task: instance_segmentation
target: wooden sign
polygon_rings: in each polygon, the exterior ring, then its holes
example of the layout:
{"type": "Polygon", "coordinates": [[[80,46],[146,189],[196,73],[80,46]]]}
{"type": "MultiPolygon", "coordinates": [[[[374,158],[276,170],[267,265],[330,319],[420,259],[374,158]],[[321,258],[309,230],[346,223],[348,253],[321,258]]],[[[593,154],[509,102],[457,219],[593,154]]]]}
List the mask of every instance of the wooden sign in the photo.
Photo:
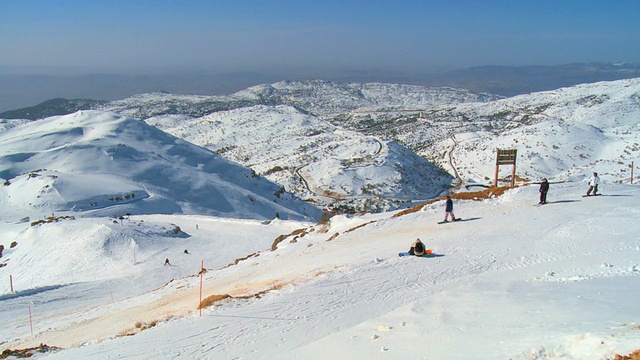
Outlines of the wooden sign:
{"type": "Polygon", "coordinates": [[[498,181],[499,165],[513,165],[512,171],[511,182],[511,186],[515,185],[516,160],[517,154],[517,149],[497,149],[496,165],[495,170],[495,177],[494,186],[498,186],[498,181]]]}
{"type": "Polygon", "coordinates": [[[517,150],[515,149],[497,149],[497,154],[496,165],[516,165],[517,150]]]}

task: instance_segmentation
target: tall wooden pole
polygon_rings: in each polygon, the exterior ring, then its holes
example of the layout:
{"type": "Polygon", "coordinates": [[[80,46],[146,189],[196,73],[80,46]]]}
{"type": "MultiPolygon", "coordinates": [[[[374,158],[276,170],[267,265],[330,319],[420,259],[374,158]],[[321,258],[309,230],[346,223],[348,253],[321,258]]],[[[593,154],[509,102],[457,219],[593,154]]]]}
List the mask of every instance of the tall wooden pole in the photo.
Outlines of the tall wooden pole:
{"type": "Polygon", "coordinates": [[[496,158],[494,182],[494,186],[497,187],[498,185],[499,164],[499,157],[500,149],[496,149],[496,158]]]}

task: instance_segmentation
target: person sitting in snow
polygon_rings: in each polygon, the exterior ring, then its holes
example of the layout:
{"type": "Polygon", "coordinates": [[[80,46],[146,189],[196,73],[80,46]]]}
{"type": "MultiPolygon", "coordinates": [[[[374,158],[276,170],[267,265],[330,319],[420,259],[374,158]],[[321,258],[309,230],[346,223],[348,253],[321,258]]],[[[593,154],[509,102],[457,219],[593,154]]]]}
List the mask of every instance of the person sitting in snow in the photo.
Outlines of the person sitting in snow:
{"type": "Polygon", "coordinates": [[[593,191],[593,196],[597,195],[599,180],[600,182],[597,172],[594,172],[590,179],[588,183],[589,187],[586,194],[587,196],[591,196],[591,192],[593,191]]]}
{"type": "Polygon", "coordinates": [[[412,244],[410,249],[409,252],[410,255],[421,256],[425,254],[426,248],[419,238],[417,238],[417,240],[412,244]]]}

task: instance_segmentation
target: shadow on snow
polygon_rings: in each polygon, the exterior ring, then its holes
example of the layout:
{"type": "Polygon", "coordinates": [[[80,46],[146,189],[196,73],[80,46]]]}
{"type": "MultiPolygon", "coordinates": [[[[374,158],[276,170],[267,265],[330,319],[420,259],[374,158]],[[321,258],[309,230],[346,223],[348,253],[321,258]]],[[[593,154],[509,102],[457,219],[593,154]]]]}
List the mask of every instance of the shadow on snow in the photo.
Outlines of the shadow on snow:
{"type": "Polygon", "coordinates": [[[0,301],[12,299],[21,297],[34,295],[48,291],[55,290],[63,287],[66,285],[53,285],[51,286],[47,286],[30,289],[3,295],[0,296],[0,301]]]}

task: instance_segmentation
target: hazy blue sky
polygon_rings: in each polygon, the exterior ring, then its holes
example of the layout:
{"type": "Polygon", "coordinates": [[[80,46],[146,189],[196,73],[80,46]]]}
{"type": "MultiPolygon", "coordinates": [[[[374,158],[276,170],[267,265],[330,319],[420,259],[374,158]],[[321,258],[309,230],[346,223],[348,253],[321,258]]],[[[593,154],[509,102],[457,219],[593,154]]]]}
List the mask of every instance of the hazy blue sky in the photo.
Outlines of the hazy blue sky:
{"type": "Polygon", "coordinates": [[[242,0],[180,1],[158,0],[40,0],[1,0],[0,5],[0,66],[44,66],[98,69],[129,68],[151,70],[159,68],[200,69],[219,71],[261,71],[308,68],[347,69],[423,70],[432,68],[486,65],[556,65],[577,62],[609,61],[640,62],[640,0],[467,0],[382,1],[374,0],[242,0]]]}

